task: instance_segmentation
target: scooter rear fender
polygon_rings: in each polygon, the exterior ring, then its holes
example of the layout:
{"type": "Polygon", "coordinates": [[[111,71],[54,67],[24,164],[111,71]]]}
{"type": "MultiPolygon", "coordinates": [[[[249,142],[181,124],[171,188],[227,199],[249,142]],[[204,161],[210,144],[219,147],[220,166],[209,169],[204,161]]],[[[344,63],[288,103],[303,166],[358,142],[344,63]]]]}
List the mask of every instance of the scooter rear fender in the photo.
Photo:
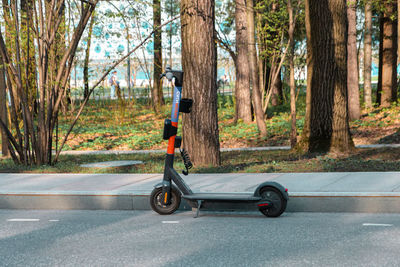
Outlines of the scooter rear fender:
{"type": "Polygon", "coordinates": [[[260,197],[260,190],[264,187],[272,187],[277,189],[281,192],[283,197],[287,200],[289,199],[289,197],[286,189],[280,184],[276,182],[265,182],[261,184],[256,188],[256,189],[254,193],[255,198],[256,197],[260,197]]]}

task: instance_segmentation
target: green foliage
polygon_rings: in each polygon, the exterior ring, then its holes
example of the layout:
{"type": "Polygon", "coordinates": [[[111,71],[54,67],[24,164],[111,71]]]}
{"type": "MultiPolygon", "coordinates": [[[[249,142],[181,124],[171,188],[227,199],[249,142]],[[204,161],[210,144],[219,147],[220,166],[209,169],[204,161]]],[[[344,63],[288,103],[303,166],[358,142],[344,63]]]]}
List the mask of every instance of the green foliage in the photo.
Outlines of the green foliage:
{"type": "MultiPolygon", "coordinates": [[[[259,55],[263,58],[267,59],[275,55],[276,56],[280,53],[283,48],[284,44],[288,38],[289,18],[287,7],[287,0],[262,0],[257,2],[255,9],[257,13],[257,23],[258,25],[257,30],[259,37],[261,50],[259,55]]],[[[298,1],[292,0],[296,22],[295,35],[295,40],[298,41],[294,44],[297,50],[305,39],[305,18],[304,1],[298,1]]]]}
{"type": "Polygon", "coordinates": [[[264,48],[260,54],[263,58],[267,58],[279,53],[281,49],[282,37],[287,30],[288,26],[288,14],[286,4],[284,0],[263,0],[257,2],[256,8],[258,21],[258,34],[264,48]]]}

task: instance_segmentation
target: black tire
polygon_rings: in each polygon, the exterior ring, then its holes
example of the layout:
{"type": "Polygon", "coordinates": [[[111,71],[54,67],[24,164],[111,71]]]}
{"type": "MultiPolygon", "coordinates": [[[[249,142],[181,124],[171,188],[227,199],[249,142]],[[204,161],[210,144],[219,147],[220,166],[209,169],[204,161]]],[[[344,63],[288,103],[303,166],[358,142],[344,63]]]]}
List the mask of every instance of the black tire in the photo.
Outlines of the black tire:
{"type": "Polygon", "coordinates": [[[263,200],[267,200],[271,202],[272,202],[273,206],[266,208],[261,208],[259,209],[261,213],[268,217],[279,217],[285,210],[287,205],[287,201],[279,190],[273,187],[264,187],[260,190],[260,194],[263,200]]]}
{"type": "Polygon", "coordinates": [[[161,215],[168,215],[173,213],[179,208],[181,200],[181,194],[175,188],[171,187],[171,203],[168,205],[163,205],[162,202],[162,188],[156,188],[152,191],[150,199],[150,204],[152,209],[156,212],[161,215]]]}

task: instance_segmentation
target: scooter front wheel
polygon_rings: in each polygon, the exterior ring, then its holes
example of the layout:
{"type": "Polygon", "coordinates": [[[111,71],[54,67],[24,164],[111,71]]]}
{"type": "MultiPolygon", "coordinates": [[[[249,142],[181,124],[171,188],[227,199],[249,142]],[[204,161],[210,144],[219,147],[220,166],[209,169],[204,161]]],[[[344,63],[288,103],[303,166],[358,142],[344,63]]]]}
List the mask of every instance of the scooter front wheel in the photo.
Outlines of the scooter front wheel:
{"type": "Polygon", "coordinates": [[[268,201],[272,204],[270,207],[262,208],[259,209],[261,213],[268,217],[279,217],[285,210],[287,205],[287,201],[279,190],[273,187],[267,186],[268,187],[264,187],[260,190],[260,194],[263,200],[267,200],[268,201]]]}
{"type": "Polygon", "coordinates": [[[168,215],[173,213],[178,209],[180,205],[181,199],[180,193],[175,189],[172,186],[171,191],[170,205],[164,205],[162,199],[163,201],[162,194],[162,188],[154,188],[151,194],[150,201],[151,208],[156,212],[161,215],[168,215]]]}

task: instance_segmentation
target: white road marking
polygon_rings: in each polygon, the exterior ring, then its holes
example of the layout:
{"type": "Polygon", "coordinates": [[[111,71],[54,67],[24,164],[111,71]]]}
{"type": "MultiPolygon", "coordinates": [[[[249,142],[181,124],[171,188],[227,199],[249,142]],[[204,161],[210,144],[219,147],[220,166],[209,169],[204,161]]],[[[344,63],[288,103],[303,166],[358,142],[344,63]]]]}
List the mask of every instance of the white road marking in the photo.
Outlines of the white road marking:
{"type": "Polygon", "coordinates": [[[178,221],[162,221],[163,224],[177,224],[180,222],[178,221]]]}
{"type": "Polygon", "coordinates": [[[28,219],[17,218],[13,219],[9,219],[6,221],[11,222],[36,222],[41,220],[39,219],[28,219]]]}
{"type": "Polygon", "coordinates": [[[363,223],[363,226],[375,226],[386,227],[390,227],[394,225],[392,224],[383,224],[369,223],[363,223]]]}

